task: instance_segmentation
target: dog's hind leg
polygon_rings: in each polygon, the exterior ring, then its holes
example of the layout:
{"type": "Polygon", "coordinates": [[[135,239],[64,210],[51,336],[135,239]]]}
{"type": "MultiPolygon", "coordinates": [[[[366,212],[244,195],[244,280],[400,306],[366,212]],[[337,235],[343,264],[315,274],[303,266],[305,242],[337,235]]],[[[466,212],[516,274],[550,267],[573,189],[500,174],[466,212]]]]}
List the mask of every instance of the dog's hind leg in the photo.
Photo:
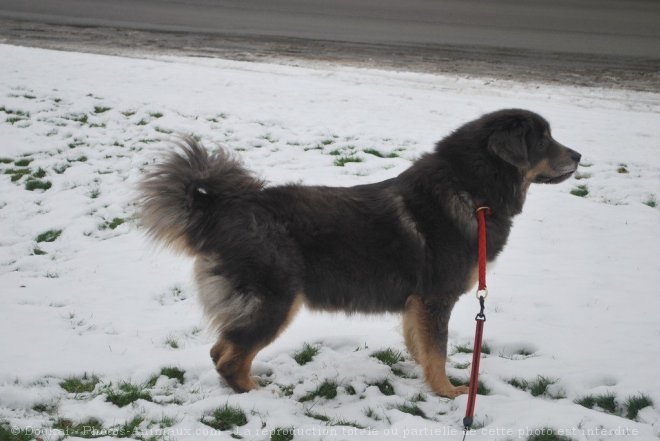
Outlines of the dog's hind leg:
{"type": "Polygon", "coordinates": [[[288,325],[302,305],[302,295],[296,295],[287,300],[278,298],[276,302],[266,302],[256,311],[240,323],[231,328],[223,330],[222,334],[211,350],[211,357],[218,372],[231,387],[237,392],[245,392],[257,388],[257,384],[250,375],[252,362],[257,353],[274,340],[288,325]]]}
{"type": "Polygon", "coordinates": [[[452,398],[468,392],[468,388],[464,386],[454,387],[447,378],[445,365],[447,356],[448,323],[453,303],[444,304],[427,304],[419,296],[413,295],[407,299],[403,319],[404,338],[409,351],[414,359],[422,366],[426,381],[435,393],[441,396],[452,398]]]}

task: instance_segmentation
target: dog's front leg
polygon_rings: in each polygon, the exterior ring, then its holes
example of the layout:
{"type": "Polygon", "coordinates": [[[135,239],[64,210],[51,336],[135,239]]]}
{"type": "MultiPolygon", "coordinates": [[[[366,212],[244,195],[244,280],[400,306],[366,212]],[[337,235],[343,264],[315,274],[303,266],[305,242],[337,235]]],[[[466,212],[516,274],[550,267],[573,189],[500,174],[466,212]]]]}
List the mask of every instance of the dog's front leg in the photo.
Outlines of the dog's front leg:
{"type": "Polygon", "coordinates": [[[424,302],[418,295],[412,295],[407,299],[403,319],[404,338],[409,351],[415,360],[422,366],[426,380],[434,392],[441,396],[452,398],[468,392],[468,387],[464,386],[455,387],[450,382],[446,374],[445,366],[447,358],[448,323],[454,303],[441,302],[436,304],[424,302]]]}

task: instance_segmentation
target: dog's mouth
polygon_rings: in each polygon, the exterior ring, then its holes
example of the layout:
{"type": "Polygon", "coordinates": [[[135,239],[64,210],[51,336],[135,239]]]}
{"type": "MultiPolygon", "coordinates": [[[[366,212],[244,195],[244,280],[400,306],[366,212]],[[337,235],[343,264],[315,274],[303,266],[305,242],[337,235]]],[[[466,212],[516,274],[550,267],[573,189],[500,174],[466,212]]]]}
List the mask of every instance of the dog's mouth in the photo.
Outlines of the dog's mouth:
{"type": "Polygon", "coordinates": [[[552,184],[559,183],[567,179],[574,173],[576,169],[571,170],[571,171],[561,174],[557,176],[550,176],[542,175],[538,176],[535,180],[536,183],[541,183],[552,184]]]}

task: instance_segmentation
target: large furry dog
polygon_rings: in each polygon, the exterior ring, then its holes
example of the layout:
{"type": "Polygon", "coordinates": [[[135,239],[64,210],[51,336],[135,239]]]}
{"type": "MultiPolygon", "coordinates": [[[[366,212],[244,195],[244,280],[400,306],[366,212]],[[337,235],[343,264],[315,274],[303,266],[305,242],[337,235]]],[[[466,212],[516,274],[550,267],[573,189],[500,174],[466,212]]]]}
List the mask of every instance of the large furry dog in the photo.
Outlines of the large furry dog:
{"type": "Polygon", "coordinates": [[[576,170],[581,155],[552,139],[548,122],[538,115],[525,110],[509,109],[487,114],[453,132],[398,176],[382,182],[351,187],[334,187],[294,185],[268,186],[248,172],[231,154],[221,150],[211,155],[193,139],[187,139],[149,172],[141,183],[141,218],[150,236],[195,257],[195,275],[203,307],[219,337],[210,354],[217,371],[235,391],[246,391],[257,387],[249,372],[254,356],[286,327],[303,303],[312,309],[371,313],[402,311],[405,342],[413,358],[422,366],[428,384],[440,396],[455,397],[468,389],[451,385],[445,373],[449,316],[457,299],[475,284],[477,272],[477,228],[475,208],[486,205],[493,209],[487,223],[489,261],[495,258],[505,246],[514,216],[521,212],[530,183],[560,183],[576,170]]]}

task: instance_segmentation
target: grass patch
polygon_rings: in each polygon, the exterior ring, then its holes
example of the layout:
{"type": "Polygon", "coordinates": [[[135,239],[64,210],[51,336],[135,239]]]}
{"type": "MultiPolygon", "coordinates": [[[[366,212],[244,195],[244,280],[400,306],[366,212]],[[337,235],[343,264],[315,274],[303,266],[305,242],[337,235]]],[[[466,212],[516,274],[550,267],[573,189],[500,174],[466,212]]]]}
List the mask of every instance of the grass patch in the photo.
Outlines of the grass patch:
{"type": "Polygon", "coordinates": [[[278,384],[277,386],[279,387],[283,395],[288,397],[292,396],[295,388],[295,385],[292,384],[288,385],[282,385],[278,384]]]}
{"type": "MultiPolygon", "coordinates": [[[[452,376],[448,376],[450,382],[455,386],[469,386],[469,379],[464,380],[452,376]]],[[[477,388],[477,394],[482,395],[490,395],[491,391],[483,382],[479,380],[477,388]]]]}
{"type": "Polygon", "coordinates": [[[107,436],[104,432],[101,422],[95,419],[90,419],[84,422],[74,424],[72,420],[60,418],[53,423],[53,428],[61,430],[65,433],[65,437],[96,438],[107,436]]]}
{"type": "Polygon", "coordinates": [[[51,413],[55,411],[56,410],[56,406],[52,404],[49,404],[41,403],[39,404],[35,404],[32,408],[33,411],[44,413],[51,413]]]}
{"type": "Polygon", "coordinates": [[[397,351],[390,348],[386,348],[388,349],[377,351],[370,356],[377,359],[381,362],[391,367],[395,364],[404,360],[405,359],[401,351],[397,351]]]}
{"type": "Polygon", "coordinates": [[[283,427],[277,427],[271,432],[270,441],[290,441],[294,439],[294,427],[281,428],[283,427]]]}
{"type": "Polygon", "coordinates": [[[159,112],[153,112],[148,114],[150,115],[150,116],[157,119],[162,117],[163,115],[163,113],[159,112]]]}
{"type": "Polygon", "coordinates": [[[552,384],[556,383],[556,380],[543,376],[539,375],[536,380],[532,381],[529,385],[529,390],[532,396],[538,396],[547,394],[547,388],[552,384]]]}
{"type": "Polygon", "coordinates": [[[395,393],[394,389],[390,382],[386,379],[380,381],[368,384],[371,386],[374,386],[378,387],[378,388],[383,395],[390,396],[395,394],[395,393]]]}
{"type": "Polygon", "coordinates": [[[11,181],[14,182],[20,180],[23,176],[28,175],[32,172],[29,168],[12,168],[4,171],[4,174],[10,175],[11,177],[11,181]]]}
{"type": "Polygon", "coordinates": [[[543,428],[541,429],[534,429],[534,434],[528,437],[526,441],[573,441],[572,438],[561,435],[555,433],[553,429],[549,428],[543,428]]]}
{"type": "Polygon", "coordinates": [[[157,132],[165,134],[171,134],[174,132],[171,130],[159,127],[155,127],[154,130],[157,132]]]}
{"type": "Polygon", "coordinates": [[[655,208],[657,205],[656,199],[654,195],[652,195],[644,202],[643,203],[648,206],[652,208],[655,208]]]}
{"type": "Polygon", "coordinates": [[[326,415],[321,414],[312,412],[308,410],[308,411],[305,412],[305,416],[307,416],[314,419],[328,423],[330,422],[330,418],[326,415]]]}
{"type": "Polygon", "coordinates": [[[13,159],[4,157],[0,157],[0,163],[4,164],[8,164],[13,162],[13,159]]]}
{"type": "Polygon", "coordinates": [[[355,395],[358,393],[352,385],[349,385],[344,387],[345,391],[348,395],[355,395]]]}
{"type": "Polygon", "coordinates": [[[293,355],[294,360],[300,365],[303,365],[311,361],[319,352],[318,348],[307,343],[304,343],[302,349],[293,355]]]}
{"type": "Polygon", "coordinates": [[[96,375],[88,376],[86,372],[83,376],[77,377],[71,377],[67,378],[61,382],[59,384],[61,388],[70,393],[88,393],[93,391],[100,380],[96,375]]]}
{"type": "Polygon", "coordinates": [[[473,351],[473,347],[468,345],[456,345],[454,348],[454,353],[467,353],[471,354],[473,351]]]}
{"type": "Polygon", "coordinates": [[[584,197],[588,195],[589,193],[587,186],[588,185],[579,185],[572,190],[571,189],[570,194],[580,197],[584,197]]]}
{"type": "Polygon", "coordinates": [[[636,419],[640,410],[649,406],[653,406],[653,402],[647,395],[643,394],[638,394],[640,395],[631,396],[625,401],[624,405],[626,409],[626,417],[632,420],[636,419]]]}
{"type": "Polygon", "coordinates": [[[363,152],[380,158],[384,158],[384,156],[382,153],[375,149],[367,148],[369,149],[363,149],[363,152]]]}
{"type": "Polygon", "coordinates": [[[366,416],[377,421],[381,421],[381,417],[370,407],[369,407],[364,410],[365,417],[366,416]]]}
{"type": "Polygon", "coordinates": [[[131,117],[132,116],[137,112],[134,111],[123,111],[125,112],[121,112],[123,116],[127,117],[131,117]]]}
{"type": "Polygon", "coordinates": [[[53,242],[59,238],[62,232],[62,230],[49,230],[43,233],[42,233],[37,236],[36,241],[37,243],[46,242],[53,242]]]}
{"type": "Polygon", "coordinates": [[[575,403],[587,408],[592,409],[595,407],[597,407],[608,413],[615,414],[617,409],[616,396],[612,393],[607,393],[603,394],[595,395],[590,395],[577,399],[575,403]]]}
{"type": "Polygon", "coordinates": [[[2,111],[7,114],[21,116],[26,117],[30,117],[30,113],[25,111],[19,110],[6,109],[3,105],[1,108],[0,106],[0,111],[2,111]]]}
{"type": "Polygon", "coordinates": [[[233,427],[246,425],[248,421],[245,413],[239,407],[231,406],[228,404],[224,404],[226,405],[215,410],[209,415],[203,417],[200,421],[204,424],[218,430],[228,430],[233,428],[233,427]]]}
{"type": "Polygon", "coordinates": [[[78,122],[82,124],[86,124],[88,122],[88,118],[89,118],[87,114],[78,114],[74,115],[70,115],[67,119],[69,119],[73,121],[78,122]]]}
{"type": "Polygon", "coordinates": [[[357,428],[362,429],[365,427],[353,421],[342,419],[344,418],[335,419],[331,418],[326,415],[315,413],[310,410],[305,412],[305,416],[324,422],[327,426],[348,426],[357,428]]]}
{"type": "Polygon", "coordinates": [[[179,420],[173,417],[163,416],[162,416],[161,420],[157,422],[158,426],[161,428],[168,428],[173,426],[179,422],[179,420]]]}
{"type": "Polygon", "coordinates": [[[37,171],[32,174],[32,177],[35,178],[40,179],[46,176],[46,172],[44,169],[40,168],[37,171]]]}
{"type": "Polygon", "coordinates": [[[47,253],[38,247],[35,247],[33,250],[33,255],[43,255],[47,254],[47,253]]]}
{"type": "Polygon", "coordinates": [[[328,399],[334,399],[337,395],[337,384],[334,380],[330,380],[326,379],[313,391],[312,391],[300,398],[300,402],[308,401],[313,399],[317,397],[328,399]]]}
{"type": "Polygon", "coordinates": [[[71,142],[66,145],[71,149],[73,149],[77,147],[85,144],[85,142],[79,140],[75,140],[71,142]]]}
{"type": "Polygon", "coordinates": [[[184,377],[185,371],[176,367],[165,367],[161,369],[160,374],[169,378],[178,380],[179,383],[183,384],[184,382],[184,377]]]}
{"type": "Polygon", "coordinates": [[[25,185],[25,189],[29,191],[33,191],[39,189],[44,191],[49,189],[52,187],[52,183],[49,181],[42,180],[31,178],[30,178],[26,181],[25,185]]]}
{"type": "Polygon", "coordinates": [[[12,125],[18,122],[26,120],[26,118],[19,116],[11,116],[13,117],[9,117],[4,120],[8,123],[12,124],[12,125]]]}
{"type": "Polygon", "coordinates": [[[535,397],[544,395],[550,398],[556,399],[565,398],[562,394],[552,395],[547,391],[548,387],[556,383],[558,380],[539,375],[534,381],[530,381],[520,378],[513,378],[507,381],[507,383],[523,391],[528,391],[531,395],[535,397]]]}
{"type": "Polygon", "coordinates": [[[184,377],[185,371],[180,369],[176,367],[163,367],[160,372],[160,373],[151,377],[146,384],[146,387],[151,388],[155,386],[157,381],[160,376],[164,376],[171,379],[176,379],[180,384],[184,384],[184,377]]]}
{"type": "Polygon", "coordinates": [[[426,419],[426,415],[424,413],[416,404],[412,403],[405,403],[396,407],[399,411],[410,414],[415,416],[419,416],[426,419]]]}
{"type": "Polygon", "coordinates": [[[94,108],[94,112],[95,114],[99,114],[104,113],[112,109],[109,107],[99,106],[95,106],[94,108]]]}
{"type": "Polygon", "coordinates": [[[66,164],[63,165],[54,167],[53,169],[57,174],[61,174],[69,168],[70,168],[70,165],[66,164]]]}
{"type": "Polygon", "coordinates": [[[24,429],[16,430],[4,424],[0,424],[0,440],[5,441],[30,441],[35,439],[33,434],[24,429]]]}
{"type": "Polygon", "coordinates": [[[365,427],[354,421],[347,420],[342,418],[338,418],[340,419],[334,419],[330,421],[329,425],[334,426],[346,426],[353,427],[359,429],[364,429],[365,427]]]}
{"type": "Polygon", "coordinates": [[[179,347],[178,341],[174,338],[173,337],[169,337],[165,340],[165,344],[171,348],[174,349],[178,349],[179,347]]]}
{"type": "Polygon", "coordinates": [[[624,174],[628,174],[629,172],[626,167],[625,165],[621,165],[621,166],[617,168],[617,173],[624,174]]]}
{"type": "Polygon", "coordinates": [[[334,165],[342,167],[346,165],[344,164],[351,163],[357,163],[362,162],[362,159],[356,156],[352,155],[347,155],[349,156],[341,156],[334,161],[334,165]]]}
{"type": "Polygon", "coordinates": [[[144,417],[138,415],[134,417],[130,420],[121,425],[117,430],[117,437],[120,438],[132,438],[130,437],[136,438],[132,435],[134,435],[140,425],[145,421],[144,417]]]}
{"type": "Polygon", "coordinates": [[[122,218],[116,217],[110,221],[106,221],[102,224],[99,227],[100,230],[112,229],[113,230],[122,225],[126,221],[122,218]]]}
{"type": "Polygon", "coordinates": [[[520,378],[513,378],[507,381],[507,383],[511,385],[520,390],[525,391],[529,388],[529,384],[527,380],[520,378]]]}
{"type": "Polygon", "coordinates": [[[391,369],[393,374],[397,376],[398,377],[408,379],[414,379],[418,377],[414,374],[410,374],[405,371],[404,370],[397,367],[392,367],[391,369]]]}
{"type": "Polygon", "coordinates": [[[152,398],[149,392],[145,390],[142,386],[130,383],[121,383],[116,391],[109,388],[106,391],[106,401],[111,403],[119,407],[123,407],[140,399],[148,401],[152,401],[152,398]]]}
{"type": "Polygon", "coordinates": [[[141,119],[140,121],[135,124],[138,126],[143,126],[148,124],[148,121],[144,120],[146,119],[141,119]]]}
{"type": "Polygon", "coordinates": [[[109,228],[114,230],[115,229],[119,226],[123,224],[125,221],[125,220],[121,218],[116,217],[112,219],[112,220],[108,225],[109,228]]]}
{"type": "Polygon", "coordinates": [[[421,393],[418,393],[412,397],[410,399],[411,402],[425,402],[426,400],[426,396],[420,392],[421,393]]]}
{"type": "MultiPolygon", "coordinates": [[[[465,345],[456,345],[454,348],[455,353],[469,353],[469,354],[473,353],[473,346],[467,344],[465,345]]],[[[487,343],[483,343],[482,345],[482,349],[481,350],[482,354],[489,354],[491,353],[491,349],[489,345],[487,343]]]]}
{"type": "Polygon", "coordinates": [[[16,160],[14,163],[16,166],[21,167],[26,167],[34,160],[27,158],[23,158],[25,159],[16,160]]]}

